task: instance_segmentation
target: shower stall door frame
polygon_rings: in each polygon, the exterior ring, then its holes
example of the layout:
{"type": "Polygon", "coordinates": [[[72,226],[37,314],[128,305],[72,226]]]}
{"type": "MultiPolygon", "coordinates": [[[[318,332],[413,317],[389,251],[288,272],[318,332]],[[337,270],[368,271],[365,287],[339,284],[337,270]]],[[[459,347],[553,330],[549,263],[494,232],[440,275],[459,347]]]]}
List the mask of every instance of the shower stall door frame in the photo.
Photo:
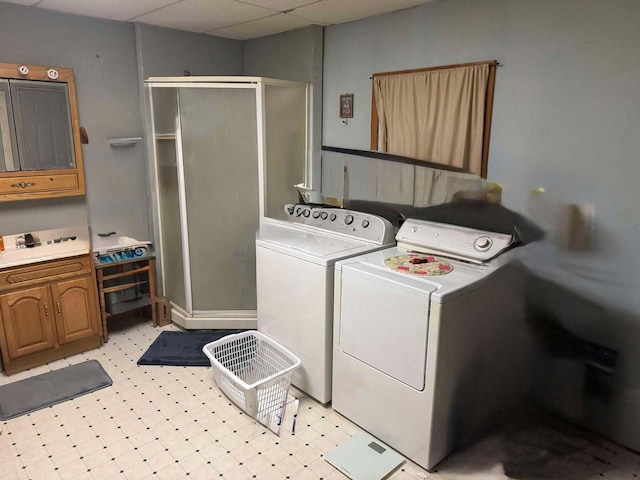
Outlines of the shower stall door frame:
{"type": "MultiPolygon", "coordinates": [[[[265,90],[268,85],[284,87],[305,88],[306,93],[305,130],[305,156],[304,160],[305,184],[311,185],[311,169],[309,164],[311,144],[310,137],[312,130],[310,114],[312,98],[311,86],[305,83],[258,77],[151,77],[145,81],[148,118],[150,123],[150,129],[147,133],[148,141],[150,181],[153,226],[156,260],[161,267],[157,273],[159,283],[166,292],[164,249],[162,234],[162,220],[158,179],[157,150],[155,138],[155,124],[152,93],[153,88],[208,88],[231,89],[255,89],[256,104],[258,187],[259,222],[265,217],[266,190],[266,133],[265,90]]],[[[187,213],[184,165],[178,97],[177,102],[176,135],[175,140],[182,249],[182,260],[184,272],[185,304],[184,308],[171,301],[172,311],[172,320],[185,329],[208,329],[257,328],[257,312],[253,310],[194,310],[192,293],[188,222],[187,213]]]]}

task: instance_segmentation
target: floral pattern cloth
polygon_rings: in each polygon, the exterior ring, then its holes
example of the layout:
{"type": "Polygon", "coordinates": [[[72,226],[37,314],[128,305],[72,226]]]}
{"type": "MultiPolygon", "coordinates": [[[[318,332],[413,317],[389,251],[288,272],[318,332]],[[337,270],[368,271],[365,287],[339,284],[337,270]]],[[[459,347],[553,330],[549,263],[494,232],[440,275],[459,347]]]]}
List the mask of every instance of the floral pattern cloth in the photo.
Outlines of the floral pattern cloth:
{"type": "Polygon", "coordinates": [[[419,254],[396,255],[385,259],[385,265],[390,269],[409,274],[427,276],[436,276],[448,274],[453,270],[453,265],[445,260],[432,256],[419,254]]]}

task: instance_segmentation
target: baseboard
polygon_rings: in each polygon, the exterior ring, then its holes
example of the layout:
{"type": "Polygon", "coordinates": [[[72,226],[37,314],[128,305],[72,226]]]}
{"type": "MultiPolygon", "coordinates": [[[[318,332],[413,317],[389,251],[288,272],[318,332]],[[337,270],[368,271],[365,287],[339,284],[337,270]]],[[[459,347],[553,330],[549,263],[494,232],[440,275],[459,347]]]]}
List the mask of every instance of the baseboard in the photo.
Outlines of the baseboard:
{"type": "Polygon", "coordinates": [[[236,312],[232,311],[222,311],[200,312],[192,316],[172,307],[171,316],[172,321],[181,327],[188,330],[195,329],[257,329],[257,315],[255,311],[240,311],[236,312]]]}

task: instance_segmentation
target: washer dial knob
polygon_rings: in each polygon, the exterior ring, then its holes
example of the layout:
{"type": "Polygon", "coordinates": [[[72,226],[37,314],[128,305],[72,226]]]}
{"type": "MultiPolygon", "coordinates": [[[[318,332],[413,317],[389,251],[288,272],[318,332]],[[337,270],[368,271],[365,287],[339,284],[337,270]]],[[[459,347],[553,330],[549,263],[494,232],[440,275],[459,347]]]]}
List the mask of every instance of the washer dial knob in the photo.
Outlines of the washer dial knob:
{"type": "Polygon", "coordinates": [[[322,220],[326,220],[328,216],[327,212],[322,212],[321,215],[322,220]]]}
{"type": "Polygon", "coordinates": [[[347,214],[344,219],[344,223],[347,225],[349,225],[353,223],[354,219],[353,215],[349,214],[347,214]]]}
{"type": "Polygon", "coordinates": [[[367,220],[363,220],[361,223],[361,224],[363,228],[367,228],[370,224],[371,223],[367,220]]]}
{"type": "Polygon", "coordinates": [[[491,247],[493,242],[492,242],[491,238],[486,236],[482,236],[475,239],[473,246],[475,250],[483,252],[489,250],[491,247]]]}
{"type": "Polygon", "coordinates": [[[302,213],[302,208],[300,207],[296,207],[296,211],[295,209],[296,216],[300,216],[302,213]]]}
{"type": "Polygon", "coordinates": [[[308,209],[304,209],[302,213],[304,217],[308,217],[307,218],[310,216],[310,210],[308,209]]]}
{"type": "Polygon", "coordinates": [[[295,210],[293,205],[290,205],[286,207],[286,212],[287,210],[288,215],[293,215],[295,210]]]}
{"type": "Polygon", "coordinates": [[[329,218],[331,221],[335,221],[337,217],[335,213],[331,213],[333,214],[330,214],[329,218]]]}
{"type": "Polygon", "coordinates": [[[316,210],[317,211],[314,211],[312,216],[316,219],[320,217],[321,212],[320,212],[316,210]]]}

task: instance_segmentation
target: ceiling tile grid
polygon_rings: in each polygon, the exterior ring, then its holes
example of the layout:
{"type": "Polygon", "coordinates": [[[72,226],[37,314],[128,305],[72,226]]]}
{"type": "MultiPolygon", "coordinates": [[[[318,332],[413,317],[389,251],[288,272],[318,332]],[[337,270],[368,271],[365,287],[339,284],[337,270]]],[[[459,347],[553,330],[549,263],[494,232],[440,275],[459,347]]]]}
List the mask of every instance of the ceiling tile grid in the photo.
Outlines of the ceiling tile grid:
{"type": "Polygon", "coordinates": [[[324,26],[348,22],[372,16],[413,7],[433,0],[0,0],[0,2],[17,4],[29,7],[42,8],[67,13],[120,21],[135,22],[241,40],[271,35],[312,25],[324,26]]]}
{"type": "Polygon", "coordinates": [[[309,22],[304,19],[288,14],[282,13],[275,15],[220,29],[206,32],[211,35],[240,40],[262,37],[309,26],[309,22]]]}
{"type": "Polygon", "coordinates": [[[290,13],[303,18],[328,24],[339,24],[357,20],[363,18],[405,9],[425,3],[433,0],[347,0],[322,0],[296,9],[290,13]]]}
{"type": "Polygon", "coordinates": [[[3,0],[4,3],[9,3],[27,6],[33,6],[39,2],[41,0],[3,0]]]}
{"type": "Polygon", "coordinates": [[[66,13],[123,21],[127,20],[131,18],[163,7],[175,3],[182,0],[107,0],[41,0],[36,7],[54,10],[66,13]]]}
{"type": "Polygon", "coordinates": [[[274,10],[249,5],[232,0],[182,0],[182,1],[143,15],[131,19],[132,21],[202,33],[276,14],[274,10]]]}
{"type": "Polygon", "coordinates": [[[236,0],[239,2],[261,7],[268,8],[276,10],[280,12],[288,12],[293,9],[303,6],[319,2],[323,0],[236,0]]]}

